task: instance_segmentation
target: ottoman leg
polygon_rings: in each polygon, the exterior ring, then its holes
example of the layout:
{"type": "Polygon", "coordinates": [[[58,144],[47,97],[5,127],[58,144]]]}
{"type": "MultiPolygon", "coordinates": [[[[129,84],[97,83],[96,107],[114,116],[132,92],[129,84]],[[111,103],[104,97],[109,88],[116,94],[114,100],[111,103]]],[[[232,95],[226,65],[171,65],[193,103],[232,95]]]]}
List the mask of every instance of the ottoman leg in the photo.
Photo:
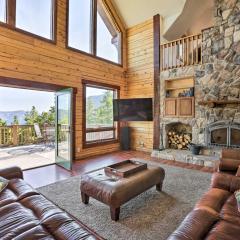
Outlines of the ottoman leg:
{"type": "Polygon", "coordinates": [[[156,190],[158,191],[162,191],[162,182],[157,184],[156,185],[156,190]]]}
{"type": "Polygon", "coordinates": [[[115,221],[118,221],[119,220],[120,210],[120,206],[119,208],[115,208],[111,206],[110,207],[111,219],[115,221]]]}
{"type": "Polygon", "coordinates": [[[82,192],[81,193],[82,202],[85,204],[88,204],[89,202],[89,196],[86,194],[82,192]]]}

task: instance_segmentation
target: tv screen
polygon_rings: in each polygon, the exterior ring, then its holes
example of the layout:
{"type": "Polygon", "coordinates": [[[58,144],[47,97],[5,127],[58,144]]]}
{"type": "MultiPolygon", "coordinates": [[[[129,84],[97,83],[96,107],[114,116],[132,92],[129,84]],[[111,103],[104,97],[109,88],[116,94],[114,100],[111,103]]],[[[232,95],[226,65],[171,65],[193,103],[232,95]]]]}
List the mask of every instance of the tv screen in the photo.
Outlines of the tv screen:
{"type": "Polygon", "coordinates": [[[153,119],[152,107],[153,103],[152,102],[152,98],[139,98],[135,99],[117,99],[113,100],[114,121],[152,121],[153,119]]]}

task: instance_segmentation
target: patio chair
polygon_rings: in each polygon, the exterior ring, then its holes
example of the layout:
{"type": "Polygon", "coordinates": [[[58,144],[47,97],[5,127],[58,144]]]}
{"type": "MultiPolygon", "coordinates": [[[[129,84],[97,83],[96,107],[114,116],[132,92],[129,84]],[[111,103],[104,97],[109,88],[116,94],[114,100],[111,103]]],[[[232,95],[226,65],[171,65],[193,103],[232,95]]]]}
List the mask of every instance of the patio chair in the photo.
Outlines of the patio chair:
{"type": "Polygon", "coordinates": [[[38,123],[35,123],[34,125],[34,129],[36,134],[38,143],[43,142],[44,141],[44,137],[43,137],[38,123]]]}
{"type": "Polygon", "coordinates": [[[43,129],[44,137],[45,142],[49,144],[50,145],[54,145],[55,143],[55,127],[51,125],[44,125],[44,131],[43,129]]]}

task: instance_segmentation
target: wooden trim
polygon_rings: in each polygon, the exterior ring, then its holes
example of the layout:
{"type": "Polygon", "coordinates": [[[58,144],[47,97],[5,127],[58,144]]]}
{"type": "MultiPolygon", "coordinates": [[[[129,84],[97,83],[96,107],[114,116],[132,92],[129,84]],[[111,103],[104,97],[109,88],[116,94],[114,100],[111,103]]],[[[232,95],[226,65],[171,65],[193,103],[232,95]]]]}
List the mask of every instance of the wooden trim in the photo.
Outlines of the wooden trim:
{"type": "Polygon", "coordinates": [[[52,0],[52,21],[51,25],[52,27],[52,31],[51,35],[52,39],[49,39],[38,35],[27,31],[16,27],[16,0],[7,0],[7,14],[6,23],[2,22],[0,22],[0,27],[4,27],[9,29],[35,38],[52,44],[56,44],[57,40],[57,9],[58,3],[57,5],[57,0],[52,0]]]}
{"type": "Polygon", "coordinates": [[[7,5],[6,20],[7,24],[9,24],[11,26],[15,26],[16,20],[16,0],[6,0],[7,5]]]}
{"type": "Polygon", "coordinates": [[[117,129],[114,127],[104,127],[102,128],[88,128],[86,129],[86,133],[98,132],[107,131],[112,131],[117,129]]]}
{"type": "Polygon", "coordinates": [[[119,58],[120,62],[118,63],[112,61],[101,57],[97,56],[97,0],[92,0],[91,18],[91,22],[93,26],[92,28],[91,26],[91,42],[90,47],[91,45],[91,51],[90,53],[77,49],[73,47],[69,46],[69,0],[65,0],[67,1],[66,12],[67,10],[66,17],[66,49],[68,49],[77,53],[83,54],[92,58],[114,65],[121,67],[123,67],[123,32],[115,20],[110,8],[109,8],[108,4],[104,1],[104,3],[108,9],[115,23],[118,27],[117,28],[121,34],[119,51],[120,49],[119,58]]]}
{"type": "Polygon", "coordinates": [[[89,132],[94,132],[99,131],[97,130],[93,131],[90,129],[87,130],[86,127],[86,88],[87,86],[91,86],[97,88],[115,90],[117,90],[117,97],[119,97],[120,89],[120,87],[118,86],[102,83],[100,83],[88,80],[82,80],[83,89],[82,96],[82,141],[82,145],[83,149],[89,148],[92,147],[96,147],[98,146],[116,143],[120,142],[119,141],[119,121],[117,124],[117,130],[115,127],[109,128],[102,128],[100,131],[116,130],[118,134],[117,133],[117,138],[113,139],[108,139],[99,141],[87,142],[86,141],[86,133],[89,132]]]}
{"type": "Polygon", "coordinates": [[[153,17],[153,21],[154,47],[154,117],[153,142],[153,149],[159,149],[160,145],[160,15],[158,14],[153,17]]]}
{"type": "Polygon", "coordinates": [[[75,93],[77,93],[77,88],[74,88],[71,86],[64,85],[60,85],[49,83],[37,82],[28,80],[20,79],[5,77],[0,76],[0,85],[6,87],[12,87],[19,88],[36,90],[49,91],[58,91],[67,88],[73,88],[74,92],[75,93]]]}
{"type": "Polygon", "coordinates": [[[92,0],[91,13],[91,36],[92,36],[90,40],[91,42],[91,52],[95,57],[97,54],[97,3],[98,5],[97,0],[92,0]]]}
{"type": "Polygon", "coordinates": [[[95,87],[96,88],[103,88],[113,90],[111,89],[120,90],[120,86],[114,85],[103,83],[93,81],[89,80],[87,80],[83,79],[82,82],[83,84],[95,87]]]}

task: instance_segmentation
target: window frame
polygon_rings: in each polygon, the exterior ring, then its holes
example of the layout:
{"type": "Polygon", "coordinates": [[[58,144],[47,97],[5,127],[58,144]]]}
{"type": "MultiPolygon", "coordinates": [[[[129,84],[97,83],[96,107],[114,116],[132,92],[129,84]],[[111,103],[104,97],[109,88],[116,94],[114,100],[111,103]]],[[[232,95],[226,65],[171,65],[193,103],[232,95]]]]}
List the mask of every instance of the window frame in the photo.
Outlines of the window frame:
{"type": "Polygon", "coordinates": [[[119,143],[119,137],[120,131],[119,133],[120,127],[120,123],[118,122],[112,127],[106,127],[95,129],[89,129],[89,131],[86,127],[86,88],[89,87],[98,88],[103,89],[116,91],[117,95],[117,99],[119,99],[120,95],[120,86],[113,85],[86,80],[82,80],[82,86],[83,90],[82,97],[82,105],[83,103],[82,110],[82,145],[83,149],[94,147],[111,144],[115,143],[119,143]],[[90,132],[97,132],[106,131],[115,130],[116,133],[114,138],[104,140],[100,140],[91,142],[87,142],[86,139],[86,134],[90,132]]]}
{"type": "Polygon", "coordinates": [[[91,0],[91,27],[90,31],[91,35],[90,41],[91,51],[90,53],[83,51],[73,47],[69,46],[69,8],[70,0],[67,0],[67,7],[66,28],[66,48],[75,52],[77,52],[94,58],[100,60],[104,61],[108,63],[123,67],[123,32],[119,26],[111,10],[107,4],[105,0],[102,0],[111,18],[111,19],[117,27],[119,29],[117,29],[121,35],[120,40],[120,46],[118,47],[119,61],[120,62],[114,62],[110,60],[97,56],[97,1],[99,0],[91,0]]]}
{"type": "Polygon", "coordinates": [[[0,26],[2,26],[20,33],[22,33],[29,36],[51,43],[56,44],[57,40],[57,0],[51,0],[52,2],[52,6],[51,11],[52,11],[51,34],[51,39],[46,38],[41,36],[34,33],[32,33],[23,29],[16,27],[16,0],[6,0],[6,22],[1,22],[0,20],[0,26]]]}

